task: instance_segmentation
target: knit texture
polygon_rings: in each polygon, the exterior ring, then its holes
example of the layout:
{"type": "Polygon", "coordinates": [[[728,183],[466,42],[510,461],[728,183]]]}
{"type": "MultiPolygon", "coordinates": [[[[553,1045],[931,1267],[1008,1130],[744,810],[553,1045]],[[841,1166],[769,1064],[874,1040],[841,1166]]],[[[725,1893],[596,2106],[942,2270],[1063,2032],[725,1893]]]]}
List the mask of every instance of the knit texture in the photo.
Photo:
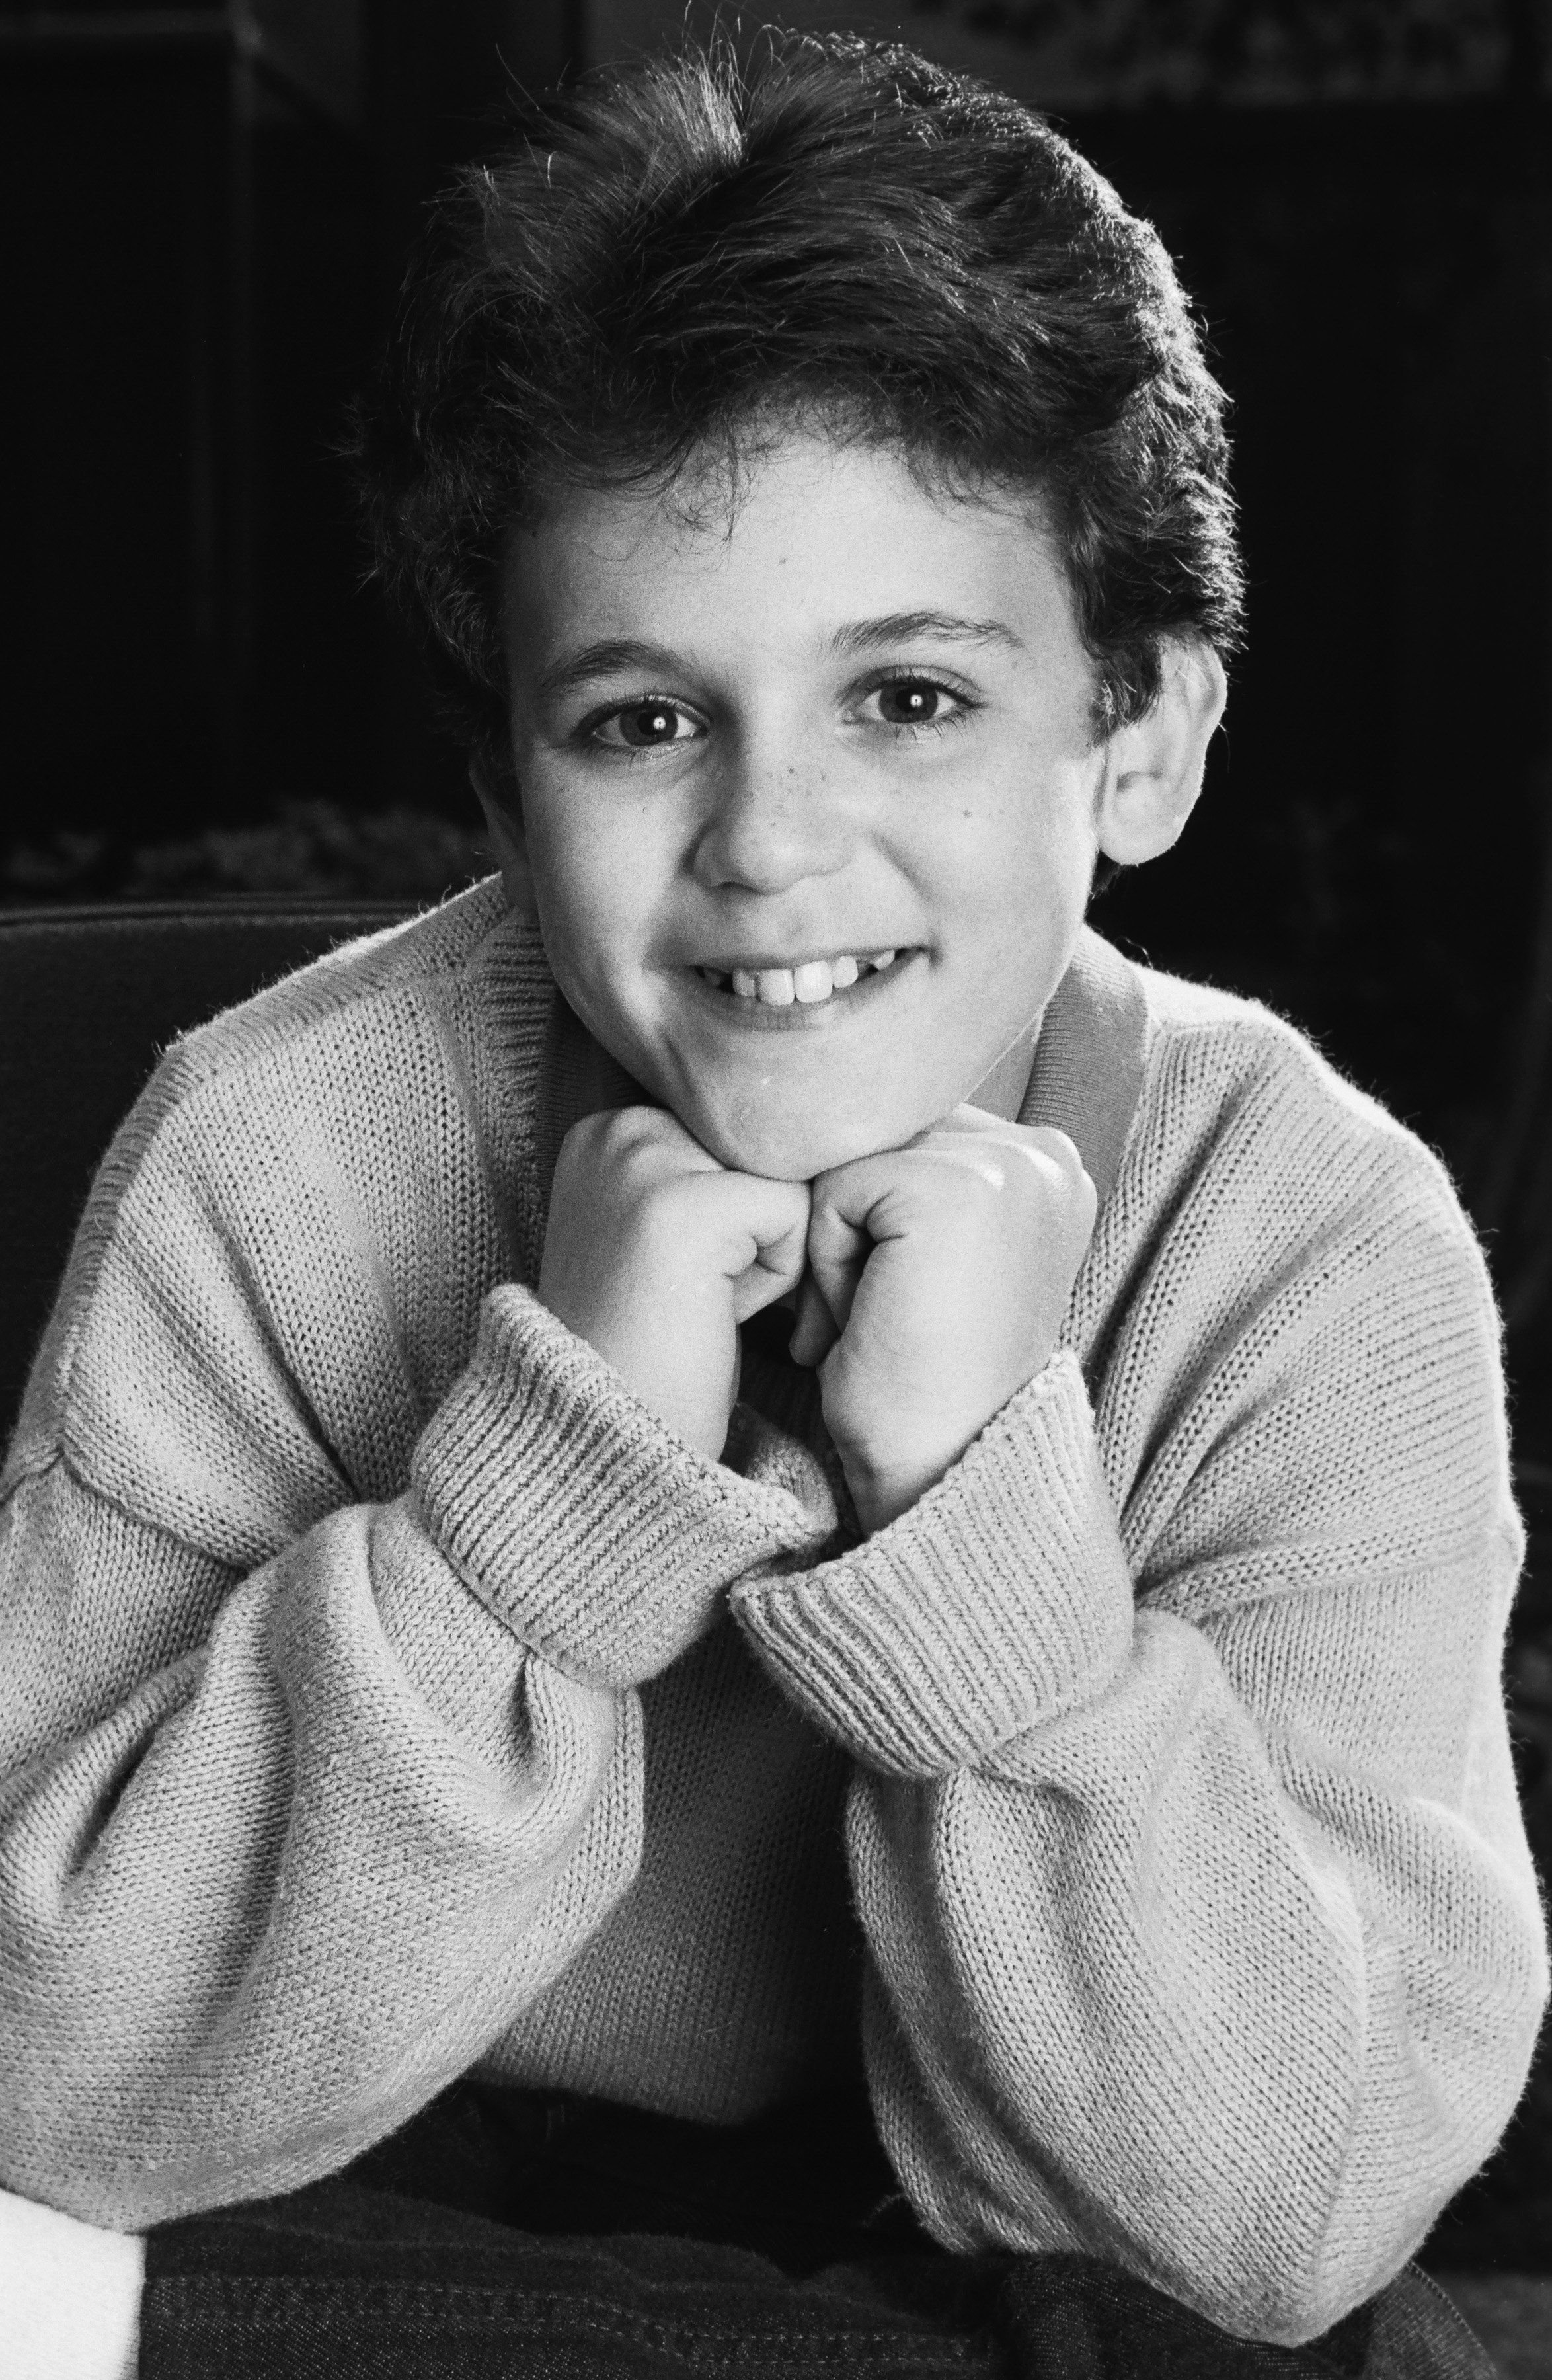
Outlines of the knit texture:
{"type": "Polygon", "coordinates": [[[538,945],[491,885],[321,962],[174,1046],[113,1146],[90,1201],[4,1473],[0,1583],[0,2185],[122,2228],[297,2187],[342,2166],[466,2070],[730,2123],[865,2068],[881,2134],[909,2200],[950,2248],[1078,2249],[1113,2260],[1235,2332],[1292,2342],[1318,2333],[1390,2277],[1500,2134],[1522,2085],[1546,1988],[1545,1934],[1510,1765],[1499,1667],[1522,1541],[1510,1494],[1497,1318],[1480,1254],[1437,1162],[1268,1013],[1134,967],[1089,933],[1044,1023],[1025,1116],[1075,1136],[1102,1196],[1057,1354],[915,1506],[862,1542],[808,1376],[754,1328],[722,1463],[682,1442],[534,1297],[555,1151],[576,1115],[635,1093],[558,1002],[538,945]]]}

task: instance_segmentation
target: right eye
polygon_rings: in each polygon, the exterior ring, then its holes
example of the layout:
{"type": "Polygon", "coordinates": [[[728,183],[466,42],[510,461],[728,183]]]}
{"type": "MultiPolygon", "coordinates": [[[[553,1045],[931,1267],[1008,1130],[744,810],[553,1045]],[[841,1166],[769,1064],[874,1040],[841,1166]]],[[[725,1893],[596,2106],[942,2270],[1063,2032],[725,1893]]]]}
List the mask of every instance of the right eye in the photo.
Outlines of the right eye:
{"type": "Polygon", "coordinates": [[[694,739],[702,732],[694,719],[675,702],[655,698],[634,700],[596,721],[589,731],[590,739],[608,748],[637,752],[659,748],[694,739]]]}

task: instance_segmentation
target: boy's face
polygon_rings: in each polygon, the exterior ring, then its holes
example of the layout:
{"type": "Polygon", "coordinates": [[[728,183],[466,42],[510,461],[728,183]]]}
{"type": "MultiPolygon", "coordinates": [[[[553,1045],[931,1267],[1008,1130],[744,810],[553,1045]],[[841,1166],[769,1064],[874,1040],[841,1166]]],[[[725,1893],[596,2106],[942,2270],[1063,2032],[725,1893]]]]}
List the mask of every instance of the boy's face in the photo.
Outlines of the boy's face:
{"type": "Polygon", "coordinates": [[[1026,512],[930,498],[890,455],[794,435],[760,463],[735,514],[713,499],[698,527],[670,501],[603,492],[569,494],[511,540],[504,587],[513,746],[522,819],[509,880],[536,913],[557,982],[599,1041],[722,1163],[791,1181],[904,1142],[967,1099],[1015,1112],[1039,1018],[1073,954],[1096,857],[1105,752],[1091,736],[1092,675],[1061,565],[1026,512]]]}

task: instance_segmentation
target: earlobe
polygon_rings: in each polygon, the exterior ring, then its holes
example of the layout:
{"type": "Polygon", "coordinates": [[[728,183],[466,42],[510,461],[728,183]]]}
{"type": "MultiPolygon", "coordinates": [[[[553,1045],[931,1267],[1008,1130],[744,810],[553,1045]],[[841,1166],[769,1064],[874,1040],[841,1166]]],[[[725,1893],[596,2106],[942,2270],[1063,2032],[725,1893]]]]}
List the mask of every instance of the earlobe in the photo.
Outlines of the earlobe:
{"type": "Polygon", "coordinates": [[[537,902],[523,826],[520,790],[509,763],[503,767],[490,751],[478,747],[468,757],[468,778],[481,807],[493,856],[503,878],[509,908],[528,917],[537,917],[537,902]]]}
{"type": "Polygon", "coordinates": [[[1163,651],[1160,693],[1146,717],[1114,732],[1107,747],[1105,772],[1099,795],[1098,843],[1106,856],[1123,866],[1137,866],[1171,847],[1182,831],[1201,792],[1207,751],[1226,703],[1227,685],[1222,661],[1209,644],[1198,638],[1168,638],[1163,651]]]}

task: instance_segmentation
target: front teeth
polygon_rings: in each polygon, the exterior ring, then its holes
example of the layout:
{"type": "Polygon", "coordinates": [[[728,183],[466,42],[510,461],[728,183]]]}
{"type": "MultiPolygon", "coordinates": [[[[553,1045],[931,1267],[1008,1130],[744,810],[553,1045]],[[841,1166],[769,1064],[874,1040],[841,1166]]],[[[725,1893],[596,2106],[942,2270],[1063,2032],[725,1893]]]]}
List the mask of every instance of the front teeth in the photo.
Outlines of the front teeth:
{"type": "MultiPolygon", "coordinates": [[[[832,961],[818,960],[804,963],[795,968],[775,968],[754,971],[735,967],[731,974],[731,990],[741,999],[758,999],[763,1004],[782,1007],[795,1003],[817,1004],[829,999],[832,991],[851,988],[865,970],[882,971],[894,963],[898,951],[886,949],[861,958],[843,953],[832,961]]],[[[717,970],[701,968],[702,976],[720,989],[730,980],[717,970]]]]}

